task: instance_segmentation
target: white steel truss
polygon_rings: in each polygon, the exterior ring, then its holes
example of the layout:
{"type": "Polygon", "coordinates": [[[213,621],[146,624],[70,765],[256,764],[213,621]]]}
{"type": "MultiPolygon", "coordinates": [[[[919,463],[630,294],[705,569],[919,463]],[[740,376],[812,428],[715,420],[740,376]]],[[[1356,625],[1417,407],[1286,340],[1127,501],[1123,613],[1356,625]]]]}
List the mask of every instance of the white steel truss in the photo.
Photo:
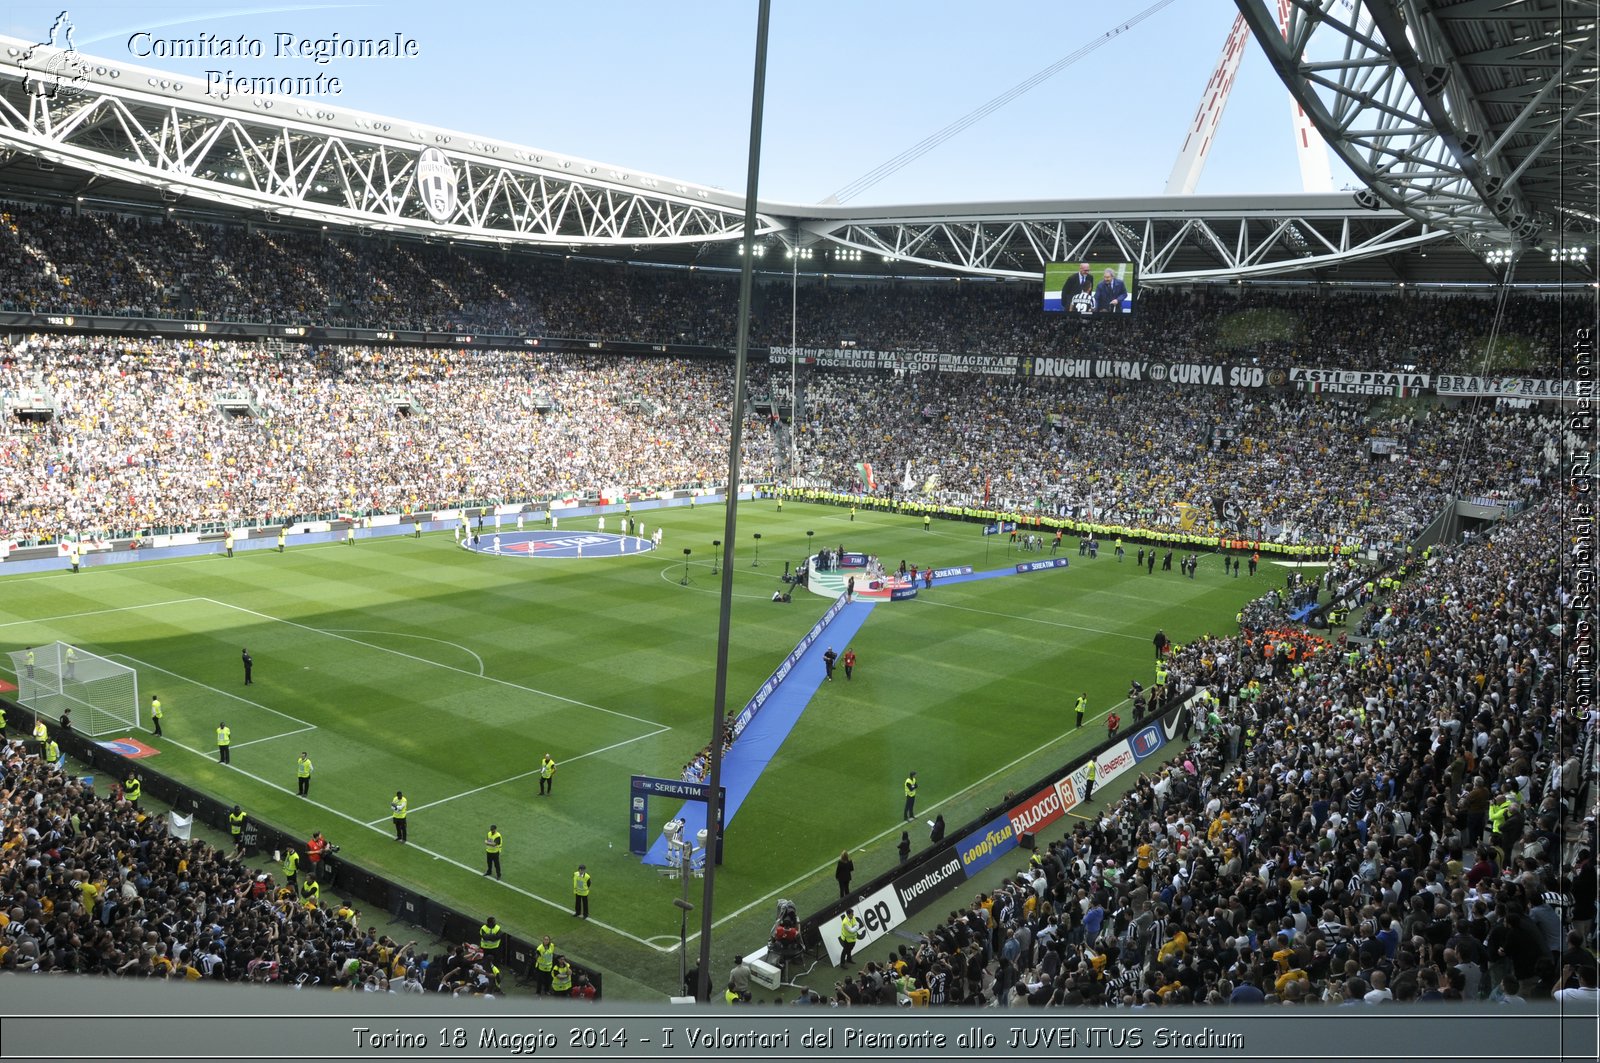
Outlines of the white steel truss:
{"type": "Polygon", "coordinates": [[[1204,209],[1198,205],[1122,211],[1104,210],[1056,216],[1001,214],[932,217],[864,218],[804,222],[802,227],[817,238],[891,261],[905,261],[977,275],[1036,279],[1047,262],[1134,261],[1141,284],[1159,284],[1308,273],[1338,264],[1422,247],[1451,237],[1394,211],[1369,212],[1349,206],[1316,210],[1302,208],[1204,209]]]}
{"type": "MultiPolygon", "coordinates": [[[[286,97],[252,96],[225,101],[210,98],[196,81],[0,36],[0,153],[8,149],[109,179],[159,187],[170,202],[183,196],[325,224],[502,244],[585,246],[695,244],[742,239],[742,201],[736,196],[662,177],[635,174],[589,161],[286,97]],[[438,167],[439,198],[429,205],[418,165],[428,150],[438,167]]],[[[782,224],[764,215],[757,218],[762,234],[781,229],[782,224]]]]}
{"type": "Polygon", "coordinates": [[[1477,0],[1449,3],[1408,0],[1290,0],[1288,24],[1282,31],[1270,0],[1236,0],[1237,7],[1281,78],[1329,144],[1368,187],[1362,201],[1371,206],[1386,205],[1428,224],[1451,229],[1476,246],[1536,245],[1551,229],[1572,228],[1559,193],[1538,188],[1541,178],[1553,190],[1550,170],[1559,157],[1594,159],[1596,35],[1594,5],[1576,0],[1477,0]]]}

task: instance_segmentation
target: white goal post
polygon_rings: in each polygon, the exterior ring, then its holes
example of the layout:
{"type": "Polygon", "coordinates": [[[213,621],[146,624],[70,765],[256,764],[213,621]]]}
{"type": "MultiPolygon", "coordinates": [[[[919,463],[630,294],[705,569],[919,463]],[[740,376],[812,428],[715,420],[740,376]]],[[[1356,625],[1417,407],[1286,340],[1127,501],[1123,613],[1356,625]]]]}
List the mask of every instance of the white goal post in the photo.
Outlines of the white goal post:
{"type": "Polygon", "coordinates": [[[118,731],[138,730],[141,721],[136,670],[60,641],[47,645],[9,652],[18,687],[17,702],[41,717],[57,722],[70,709],[72,729],[94,738],[118,731]]]}

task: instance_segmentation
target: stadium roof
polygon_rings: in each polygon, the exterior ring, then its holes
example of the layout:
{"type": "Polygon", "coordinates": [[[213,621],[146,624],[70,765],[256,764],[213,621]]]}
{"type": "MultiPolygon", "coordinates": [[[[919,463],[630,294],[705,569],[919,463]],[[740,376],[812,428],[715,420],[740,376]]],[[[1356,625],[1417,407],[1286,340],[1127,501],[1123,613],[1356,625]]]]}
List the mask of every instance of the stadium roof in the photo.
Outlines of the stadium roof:
{"type": "Polygon", "coordinates": [[[1537,248],[1570,254],[1581,248],[1593,256],[1600,209],[1600,102],[1597,98],[1597,10],[1592,0],[1428,0],[1296,1],[1283,29],[1269,0],[1235,0],[1259,45],[1329,146],[1367,186],[1362,202],[1396,209],[1423,222],[1449,228],[1480,253],[1537,248]]]}
{"type": "MultiPolygon", "coordinates": [[[[0,36],[0,196],[170,211],[210,218],[341,230],[680,266],[735,268],[743,261],[742,196],[669,177],[295,98],[235,92],[225,100],[191,78],[0,36]]],[[[1398,194],[1380,200],[1347,192],[1333,195],[1203,196],[867,207],[760,203],[754,254],[765,271],[902,276],[966,276],[1036,281],[1048,261],[1132,261],[1145,283],[1207,283],[1238,279],[1343,282],[1487,284],[1500,274],[1488,254],[1508,246],[1445,212],[1426,213],[1398,194]]],[[[1593,281],[1592,243],[1588,260],[1556,260],[1541,252],[1524,255],[1515,279],[1525,283],[1593,281]]],[[[1545,204],[1554,185],[1530,164],[1520,173],[1534,202],[1545,204]]],[[[1506,151],[1526,133],[1549,140],[1546,127],[1504,118],[1506,151]]],[[[1547,208],[1566,207],[1570,232],[1593,234],[1594,220],[1565,199],[1547,208]]],[[[1523,156],[1542,156],[1536,143],[1521,146],[1523,156]]]]}

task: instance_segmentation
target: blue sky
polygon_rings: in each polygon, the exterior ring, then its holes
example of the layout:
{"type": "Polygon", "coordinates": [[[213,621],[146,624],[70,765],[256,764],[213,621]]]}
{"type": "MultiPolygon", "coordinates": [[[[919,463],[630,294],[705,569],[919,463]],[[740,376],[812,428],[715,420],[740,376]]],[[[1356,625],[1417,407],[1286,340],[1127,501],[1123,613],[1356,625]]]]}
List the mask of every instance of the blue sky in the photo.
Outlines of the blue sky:
{"type": "MultiPolygon", "coordinates": [[[[79,51],[200,77],[207,68],[271,77],[331,74],[341,78],[343,93],[327,102],[729,189],[744,189],[756,0],[698,0],[694,3],[414,2],[367,4],[99,2],[69,3],[79,51]],[[413,60],[335,59],[325,65],[271,55],[276,32],[311,38],[405,35],[421,49],[413,60]],[[161,39],[243,35],[264,40],[264,58],[142,58],[130,54],[130,38],[141,30],[161,39]]],[[[1145,8],[1141,0],[1113,11],[1089,4],[870,0],[774,0],[766,105],[761,198],[774,201],[814,203],[1145,8]]],[[[1179,0],[852,200],[854,204],[1074,198],[1161,193],[1236,10],[1227,0],[1179,0]]],[[[1299,192],[1287,92],[1251,43],[1198,190],[1203,195],[1299,192]]],[[[64,1],[12,0],[0,14],[0,32],[41,40],[64,1]]],[[[1335,165],[1335,186],[1354,183],[1335,165]]]]}

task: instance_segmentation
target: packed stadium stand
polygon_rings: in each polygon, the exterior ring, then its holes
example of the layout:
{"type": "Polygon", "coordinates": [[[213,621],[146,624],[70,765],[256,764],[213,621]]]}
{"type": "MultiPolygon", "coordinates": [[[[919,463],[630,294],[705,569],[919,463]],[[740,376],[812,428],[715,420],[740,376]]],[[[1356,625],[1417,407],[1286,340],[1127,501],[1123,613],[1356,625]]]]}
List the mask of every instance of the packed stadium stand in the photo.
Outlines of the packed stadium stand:
{"type": "MultiPolygon", "coordinates": [[[[0,310],[404,329],[474,330],[519,335],[731,346],[737,304],[737,276],[728,272],[657,269],[493,252],[345,234],[280,230],[8,204],[0,212],[0,310]],[[120,250],[102,269],[95,263],[107,242],[120,250]]],[[[1486,297],[1438,297],[1327,288],[1309,294],[1223,287],[1170,291],[1148,288],[1138,314],[1115,330],[1063,331],[1060,319],[1040,313],[1037,284],[978,280],[882,284],[804,279],[791,309],[789,277],[766,279],[770,298],[757,301],[751,331],[753,345],[788,344],[793,324],[799,346],[836,347],[843,341],[879,349],[1116,358],[1133,354],[1176,362],[1249,357],[1263,365],[1324,364],[1360,369],[1476,370],[1500,304],[1486,297]]],[[[1540,375],[1554,367],[1562,299],[1526,293],[1506,300],[1501,331],[1521,339],[1517,371],[1540,375]]],[[[1583,312],[1582,297],[1566,297],[1567,316],[1583,312]]]]}
{"type": "MultiPolygon", "coordinates": [[[[17,543],[48,541],[71,529],[102,535],[330,512],[439,508],[475,499],[535,500],[604,482],[656,487],[709,483],[725,462],[719,441],[733,378],[725,358],[624,358],[536,352],[294,345],[286,349],[219,339],[36,336],[8,345],[0,362],[0,394],[44,394],[57,415],[42,424],[7,425],[0,526],[17,543]],[[258,416],[228,421],[215,402],[219,395],[247,395],[258,416]],[[413,397],[424,418],[401,412],[396,397],[413,397]]],[[[787,475],[833,491],[858,488],[857,462],[912,472],[918,500],[1089,519],[1158,533],[1170,529],[1180,505],[1227,505],[1229,529],[1245,539],[1386,546],[1414,537],[1452,496],[1522,500],[1543,490],[1558,463],[1564,433],[1549,415],[1371,404],[1359,399],[1107,381],[1078,382],[806,367],[796,396],[782,367],[755,365],[748,392],[775,404],[770,420],[750,415],[745,467],[752,481],[787,475]],[[781,423],[789,405],[800,406],[798,427],[781,423]],[[1377,461],[1373,441],[1396,441],[1377,461]]],[[[407,246],[12,206],[4,215],[0,294],[10,309],[265,321],[502,328],[517,334],[725,345],[732,332],[733,279],[708,273],[546,262],[417,244],[407,246]],[[94,249],[111,240],[120,252],[97,265],[94,249]]],[[[1413,370],[1477,364],[1496,304],[1485,298],[1260,292],[1155,294],[1129,328],[1064,330],[1037,311],[1036,294],[1013,284],[802,285],[796,319],[802,346],[850,343],[882,350],[1017,351],[1116,359],[1181,358],[1413,370]]],[[[1556,300],[1513,299],[1499,333],[1533,355],[1518,370],[1541,373],[1563,309],[1556,300]]],[[[764,342],[788,341],[790,307],[775,297],[756,330],[764,342]]]]}
{"type": "MultiPolygon", "coordinates": [[[[1366,611],[1361,641],[1252,630],[1186,645],[1171,659],[1175,686],[1212,692],[1186,723],[1184,753],[920,937],[839,984],[830,1002],[1139,1007],[1255,1002],[1510,1001],[1593,990],[1594,822],[1572,829],[1593,798],[1595,727],[1559,677],[1577,662],[1571,633],[1583,612],[1561,570],[1561,468],[1574,441],[1551,412],[1112,381],[1059,381],[807,367],[794,378],[805,396],[798,425],[784,424],[788,369],[756,365],[749,386],[777,409],[747,416],[745,467],[752,480],[783,476],[792,444],[800,483],[859,492],[858,461],[915,472],[909,495],[923,505],[986,505],[1169,533],[1181,505],[1227,504],[1229,530],[1245,538],[1402,551],[1449,500],[1477,495],[1526,510],[1474,541],[1434,547],[1366,611]]],[[[664,488],[719,481],[733,371],[723,359],[320,345],[276,349],[231,339],[39,335],[0,349],[0,394],[48,393],[56,413],[0,432],[0,529],[13,543],[340,511],[430,509],[481,498],[538,500],[611,482],[664,488]],[[227,418],[215,404],[219,393],[247,395],[252,415],[227,418]]],[[[56,312],[497,328],[516,333],[718,344],[731,334],[732,281],[714,276],[472,255],[463,252],[9,207],[0,285],[7,307],[56,312]]],[[[261,893],[246,869],[203,844],[172,841],[129,808],[108,805],[13,741],[3,762],[7,836],[0,866],[6,969],[487,993],[494,978],[460,949],[423,968],[413,950],[361,930],[350,910],[261,893]]],[[[1006,285],[806,286],[798,291],[801,344],[1069,353],[1138,358],[1158,337],[1166,357],[1428,369],[1471,362],[1495,304],[1467,297],[1324,296],[1267,291],[1159,294],[1134,329],[1065,334],[1042,323],[1031,294],[1006,285]]],[[[1550,350],[1551,302],[1514,299],[1500,328],[1550,350]]],[[[762,341],[788,342],[787,307],[761,318],[762,341]]]]}
{"type": "MultiPolygon", "coordinates": [[[[648,491],[723,485],[731,414],[743,419],[745,481],[926,512],[982,511],[1162,540],[1182,532],[1342,555],[1323,580],[1357,612],[1345,630],[1312,632],[1289,622],[1282,594],[1241,610],[1239,632],[1200,638],[1170,655],[1170,689],[1195,692],[1174,757],[1012,866],[998,886],[955,902],[946,918],[799,1004],[1130,1008],[1267,1003],[1367,1006],[1386,1002],[1596,1000],[1595,750],[1590,593],[1572,577],[1594,558],[1568,521],[1573,460],[1594,450],[1558,404],[1531,400],[1339,393],[1290,383],[1291,368],[1560,379],[1571,323],[1593,320],[1593,295],[1490,292],[1439,294],[1303,283],[1146,286],[1129,320],[1069,323],[1040,311],[1037,280],[761,276],[755,290],[747,405],[732,409],[738,281],[732,270],[611,262],[168,212],[93,210],[17,201],[0,204],[0,313],[57,316],[60,328],[16,331],[0,344],[0,550],[77,538],[123,539],[193,528],[587,497],[613,485],[648,491]],[[1036,358],[1247,367],[1272,373],[1267,387],[1194,386],[1162,378],[1063,379],[1027,371],[1036,358]],[[809,350],[1013,358],[1021,372],[939,372],[780,353],[809,350]],[[297,327],[474,333],[456,346],[281,338],[297,327]],[[1461,499],[1507,515],[1484,530],[1413,551],[1414,540],[1461,499]],[[154,334],[149,321],[276,325],[279,339],[154,334]],[[616,343],[660,349],[648,355],[583,350],[616,343]],[[80,327],[86,317],[127,319],[129,329],[80,327]]],[[[0,760],[0,970],[318,985],[359,991],[500,994],[502,973],[464,946],[431,958],[373,931],[351,907],[287,894],[204,841],[177,841],[131,804],[99,798],[11,732],[0,760]]]]}
{"type": "Polygon", "coordinates": [[[832,995],[837,1006],[888,1004],[1157,1008],[1186,1004],[1372,1005],[1387,1002],[1489,1001],[1506,1005],[1555,995],[1575,1005],[1594,1002],[1595,830],[1592,816],[1575,837],[1570,828],[1593,799],[1595,725],[1563,673],[1572,667],[1573,586],[1558,561],[1566,546],[1561,506],[1548,500],[1470,544],[1436,550],[1384,604],[1376,641],[1339,646],[1302,634],[1251,632],[1197,641],[1174,654],[1177,683],[1210,691],[1183,726],[1189,746],[1171,766],[1144,773],[1132,790],[1071,830],[1054,832],[995,889],[961,900],[943,922],[841,983],[832,995]]]}

